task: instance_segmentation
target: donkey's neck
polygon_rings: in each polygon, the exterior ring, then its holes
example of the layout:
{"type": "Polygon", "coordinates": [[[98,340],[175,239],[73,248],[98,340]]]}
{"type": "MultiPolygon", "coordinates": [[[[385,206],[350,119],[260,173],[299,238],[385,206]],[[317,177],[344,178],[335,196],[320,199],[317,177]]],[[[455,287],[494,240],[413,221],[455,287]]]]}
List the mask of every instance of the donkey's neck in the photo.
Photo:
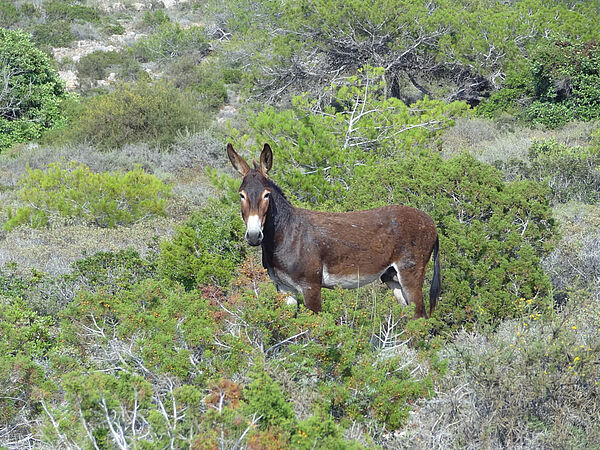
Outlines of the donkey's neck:
{"type": "Polygon", "coordinates": [[[284,229],[288,229],[295,219],[295,208],[287,199],[279,187],[273,183],[271,193],[271,197],[268,211],[263,230],[264,236],[262,244],[263,255],[269,257],[281,243],[278,237],[284,229]]]}

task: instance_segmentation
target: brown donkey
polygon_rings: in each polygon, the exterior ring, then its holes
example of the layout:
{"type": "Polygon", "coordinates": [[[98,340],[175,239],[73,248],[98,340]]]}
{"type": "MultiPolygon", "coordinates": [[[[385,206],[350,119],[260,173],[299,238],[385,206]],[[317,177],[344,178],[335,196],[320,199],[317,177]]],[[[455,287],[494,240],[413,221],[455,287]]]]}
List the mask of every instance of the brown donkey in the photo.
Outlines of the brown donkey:
{"type": "Polygon", "coordinates": [[[262,262],[279,291],[289,293],[288,304],[295,304],[298,294],[302,294],[306,306],[317,314],[321,309],[321,288],[355,288],[372,282],[379,278],[391,288],[396,298],[403,304],[415,303],[415,317],[426,317],[422,293],[426,267],[433,252],[434,272],[430,292],[430,315],[434,310],[441,289],[438,234],[432,219],[425,213],[410,207],[394,205],[364,211],[341,213],[318,212],[294,207],[286,198],[281,190],[268,176],[273,158],[271,148],[266,143],[260,157],[260,163],[251,169],[245,160],[228,143],[227,153],[232,165],[244,177],[239,190],[242,214],[246,227],[245,237],[250,246],[262,245],[262,262]]]}

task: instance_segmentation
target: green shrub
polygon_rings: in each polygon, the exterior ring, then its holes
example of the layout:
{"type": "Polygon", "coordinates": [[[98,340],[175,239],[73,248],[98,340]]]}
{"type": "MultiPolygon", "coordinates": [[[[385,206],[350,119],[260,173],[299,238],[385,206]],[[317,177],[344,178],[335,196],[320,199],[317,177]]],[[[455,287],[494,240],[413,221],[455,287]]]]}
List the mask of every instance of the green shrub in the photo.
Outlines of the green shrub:
{"type": "Polygon", "coordinates": [[[55,215],[67,218],[76,218],[101,227],[113,227],[117,225],[128,224],[152,215],[165,215],[166,200],[170,195],[170,187],[154,176],[146,173],[140,167],[125,173],[94,173],[85,164],[71,163],[51,163],[47,170],[29,169],[19,182],[18,196],[25,206],[18,208],[14,215],[9,211],[9,219],[3,227],[8,230],[25,223],[33,227],[41,227],[47,225],[55,215]]]}
{"type": "Polygon", "coordinates": [[[168,76],[171,82],[177,87],[181,89],[185,89],[196,96],[202,105],[212,110],[217,110],[224,104],[227,99],[227,90],[217,64],[212,64],[205,61],[201,61],[201,58],[191,56],[183,56],[168,69],[168,76]]]}
{"type": "Polygon", "coordinates": [[[217,334],[216,309],[196,291],[186,292],[179,286],[170,286],[163,282],[149,279],[144,280],[124,291],[109,293],[103,290],[94,293],[84,292],[61,313],[61,338],[82,360],[83,365],[94,365],[101,362],[85,357],[86,349],[105,344],[114,336],[127,343],[136,356],[141,358],[141,363],[155,374],[169,374],[182,380],[199,377],[198,381],[217,374],[211,371],[212,358],[202,352],[217,351],[212,338],[217,334]],[[106,332],[102,334],[93,332],[94,322],[101,324],[106,332]],[[201,359],[190,358],[196,354],[203,355],[201,359]]]}
{"type": "Polygon", "coordinates": [[[118,148],[128,143],[144,141],[154,146],[167,146],[174,143],[180,133],[205,127],[209,119],[198,110],[196,103],[189,96],[182,93],[170,84],[163,82],[150,83],[145,81],[121,85],[112,92],[95,96],[83,101],[81,107],[75,109],[73,115],[70,119],[71,125],[53,136],[50,142],[58,143],[87,141],[93,143],[102,149],[118,148]]]}
{"type": "Polygon", "coordinates": [[[99,252],[91,256],[76,261],[72,266],[72,274],[64,275],[63,279],[73,286],[77,285],[78,289],[84,289],[91,292],[102,290],[106,292],[115,292],[127,289],[138,282],[153,276],[156,270],[155,261],[143,259],[134,249],[127,249],[116,252],[99,252]]]}
{"type": "Polygon", "coordinates": [[[105,78],[108,76],[107,69],[114,66],[118,65],[124,61],[125,57],[122,53],[114,51],[102,51],[98,50],[81,57],[77,63],[77,70],[80,78],[88,78],[92,80],[100,80],[105,78]]]}
{"type": "Polygon", "coordinates": [[[490,118],[505,112],[517,115],[528,121],[540,123],[550,128],[557,128],[572,120],[590,121],[600,118],[600,45],[595,41],[580,41],[554,38],[547,41],[543,41],[532,51],[528,60],[529,64],[521,69],[519,73],[508,75],[502,89],[490,95],[490,97],[476,108],[476,113],[490,118]]]}
{"type": "Polygon", "coordinates": [[[260,418],[259,424],[261,429],[264,430],[274,427],[281,428],[289,428],[295,424],[296,418],[291,403],[286,399],[277,383],[263,370],[254,367],[254,371],[250,375],[252,380],[248,386],[243,391],[244,398],[248,415],[254,415],[260,418]]]}
{"type": "Polygon", "coordinates": [[[124,26],[117,22],[113,22],[115,23],[108,23],[103,26],[102,29],[106,34],[111,35],[121,35],[125,34],[126,30],[124,26]]]}
{"type": "Polygon", "coordinates": [[[20,14],[16,7],[12,2],[8,1],[0,1],[0,27],[9,27],[13,25],[19,18],[20,14]]]}
{"type": "Polygon", "coordinates": [[[539,263],[540,258],[551,250],[553,237],[556,227],[547,198],[549,188],[532,181],[520,181],[506,184],[500,171],[465,155],[444,161],[439,156],[432,155],[428,157],[408,156],[396,161],[384,160],[378,165],[360,167],[351,183],[344,207],[349,210],[380,206],[397,203],[416,207],[428,213],[437,225],[440,236],[442,271],[442,294],[435,320],[443,328],[456,329],[476,323],[498,323],[502,318],[519,316],[518,301],[522,298],[533,299],[535,306],[542,311],[549,299],[550,284],[539,263]]]}
{"type": "Polygon", "coordinates": [[[387,98],[383,69],[366,66],[357,75],[346,79],[341,85],[334,84],[330,86],[325,98],[312,99],[306,95],[293,98],[292,109],[280,111],[270,107],[250,118],[249,123],[255,141],[275,143],[277,165],[278,169],[274,174],[276,180],[291,190],[298,199],[314,204],[329,200],[333,203],[340,201],[344,198],[349,181],[353,179],[358,167],[371,164],[376,156],[390,156],[394,157],[420,151],[426,142],[440,130],[452,124],[454,119],[465,114],[469,107],[463,102],[445,102],[426,98],[410,106],[395,98],[387,98]]]}
{"type": "Polygon", "coordinates": [[[34,25],[32,29],[32,38],[35,43],[41,47],[49,51],[51,47],[67,47],[75,41],[76,39],[75,35],[71,32],[70,27],[71,24],[67,21],[59,20],[54,22],[42,23],[34,25]]]}
{"type": "Polygon", "coordinates": [[[16,263],[9,263],[0,268],[0,291],[5,298],[23,298],[26,291],[33,280],[29,280],[18,273],[16,263]]]}
{"type": "Polygon", "coordinates": [[[146,11],[142,19],[142,25],[149,27],[156,27],[167,24],[171,22],[170,18],[163,9],[158,9],[154,11],[146,11]]]}
{"type": "Polygon", "coordinates": [[[246,248],[242,240],[244,226],[239,213],[239,205],[230,203],[226,204],[213,200],[202,209],[194,213],[187,223],[178,228],[173,238],[162,242],[158,263],[159,272],[166,278],[177,281],[189,289],[198,285],[215,283],[222,286],[227,284],[235,275],[237,265],[242,259],[246,248]]]}
{"type": "Polygon", "coordinates": [[[37,6],[35,5],[27,3],[23,3],[20,8],[20,12],[21,16],[27,17],[31,19],[32,18],[38,17],[42,14],[41,13],[37,6]]]}
{"type": "Polygon", "coordinates": [[[549,102],[535,101],[525,109],[524,114],[525,119],[529,121],[541,123],[549,128],[558,128],[577,118],[577,114],[572,105],[567,103],[557,103],[549,102]]]}
{"type": "Polygon", "coordinates": [[[28,417],[36,414],[36,400],[44,385],[50,383],[45,380],[43,366],[37,363],[48,354],[55,344],[55,333],[53,329],[54,322],[51,318],[39,315],[26,306],[20,299],[13,299],[9,300],[0,294],[0,378],[2,382],[2,394],[0,398],[0,429],[7,430],[13,428],[17,430],[23,428],[22,421],[23,416],[28,417]]]}
{"type": "Polygon", "coordinates": [[[204,29],[200,27],[194,26],[185,29],[181,28],[179,24],[174,24],[167,22],[158,27],[157,31],[145,38],[138,40],[133,47],[133,51],[135,55],[141,62],[158,61],[162,61],[182,56],[187,53],[193,53],[206,54],[210,47],[210,45],[204,29]]]}
{"type": "MultiPolygon", "coordinates": [[[[415,400],[429,397],[433,392],[433,382],[444,370],[443,366],[432,363],[418,369],[420,354],[406,346],[406,340],[431,352],[439,343],[438,339],[422,331],[409,333],[405,328],[413,312],[403,308],[388,290],[371,286],[357,290],[323,290],[323,311],[317,316],[303,307],[298,310],[285,304],[285,295],[277,295],[272,282],[255,284],[259,273],[251,262],[240,267],[241,276],[233,285],[251,288],[239,298],[232,294],[226,308],[251,331],[252,346],[268,356],[274,358],[276,370],[283,374],[282,379],[293,373],[295,379],[315,380],[319,395],[312,404],[316,411],[326,411],[338,420],[349,420],[375,426],[384,426],[389,430],[402,428],[415,400]]],[[[321,431],[326,434],[326,430],[313,429],[313,434],[308,433],[306,424],[300,424],[290,438],[300,446],[312,445],[321,431]]],[[[312,382],[302,382],[310,392],[314,390],[312,382]]],[[[302,392],[302,387],[287,387],[297,392],[302,392]]],[[[296,403],[305,403],[296,398],[296,403]]]]}
{"type": "Polygon", "coordinates": [[[33,45],[28,35],[20,31],[12,31],[0,28],[0,77],[7,88],[0,96],[0,151],[10,147],[13,143],[24,142],[38,138],[44,130],[51,128],[63,119],[59,104],[65,95],[63,84],[55,70],[49,57],[33,45]]]}
{"type": "Polygon", "coordinates": [[[521,107],[518,103],[519,100],[530,95],[533,82],[531,73],[524,68],[520,72],[508,74],[501,89],[491,93],[489,97],[485,99],[474,109],[474,114],[492,119],[499,116],[503,113],[508,113],[516,115],[521,115],[521,107]]]}
{"type": "Polygon", "coordinates": [[[92,7],[76,4],[72,4],[58,0],[52,0],[44,3],[44,9],[46,12],[48,22],[47,23],[55,25],[55,22],[60,20],[69,21],[73,21],[92,22],[96,23],[100,21],[101,16],[100,11],[92,7]]]}
{"type": "Polygon", "coordinates": [[[298,423],[295,433],[292,435],[291,442],[294,449],[311,450],[316,448],[327,449],[347,449],[345,450],[364,448],[356,443],[347,441],[342,434],[342,430],[335,421],[331,415],[322,412],[319,412],[298,423]]]}

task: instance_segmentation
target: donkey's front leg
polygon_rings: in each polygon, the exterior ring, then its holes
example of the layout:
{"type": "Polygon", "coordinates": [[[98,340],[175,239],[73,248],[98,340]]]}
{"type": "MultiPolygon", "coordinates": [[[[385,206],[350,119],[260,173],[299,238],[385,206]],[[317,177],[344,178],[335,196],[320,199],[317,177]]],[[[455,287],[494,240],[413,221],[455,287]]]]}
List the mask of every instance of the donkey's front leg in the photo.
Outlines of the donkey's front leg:
{"type": "Polygon", "coordinates": [[[302,293],[304,298],[304,302],[306,307],[315,313],[319,313],[321,310],[321,283],[315,283],[313,284],[308,284],[302,289],[302,293]]]}

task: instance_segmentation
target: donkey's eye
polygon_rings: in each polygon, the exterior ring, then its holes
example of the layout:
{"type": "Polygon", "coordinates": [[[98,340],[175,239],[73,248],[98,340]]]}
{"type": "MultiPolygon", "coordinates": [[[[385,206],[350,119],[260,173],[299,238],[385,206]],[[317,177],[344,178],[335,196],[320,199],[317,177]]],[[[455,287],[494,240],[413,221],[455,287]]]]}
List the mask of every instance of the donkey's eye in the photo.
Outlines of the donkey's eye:
{"type": "Polygon", "coordinates": [[[245,199],[245,195],[244,194],[240,192],[239,194],[241,199],[244,200],[245,199]]]}
{"type": "Polygon", "coordinates": [[[264,193],[263,197],[264,199],[268,199],[270,197],[270,193],[269,192],[265,192],[267,193],[264,193]]]}

